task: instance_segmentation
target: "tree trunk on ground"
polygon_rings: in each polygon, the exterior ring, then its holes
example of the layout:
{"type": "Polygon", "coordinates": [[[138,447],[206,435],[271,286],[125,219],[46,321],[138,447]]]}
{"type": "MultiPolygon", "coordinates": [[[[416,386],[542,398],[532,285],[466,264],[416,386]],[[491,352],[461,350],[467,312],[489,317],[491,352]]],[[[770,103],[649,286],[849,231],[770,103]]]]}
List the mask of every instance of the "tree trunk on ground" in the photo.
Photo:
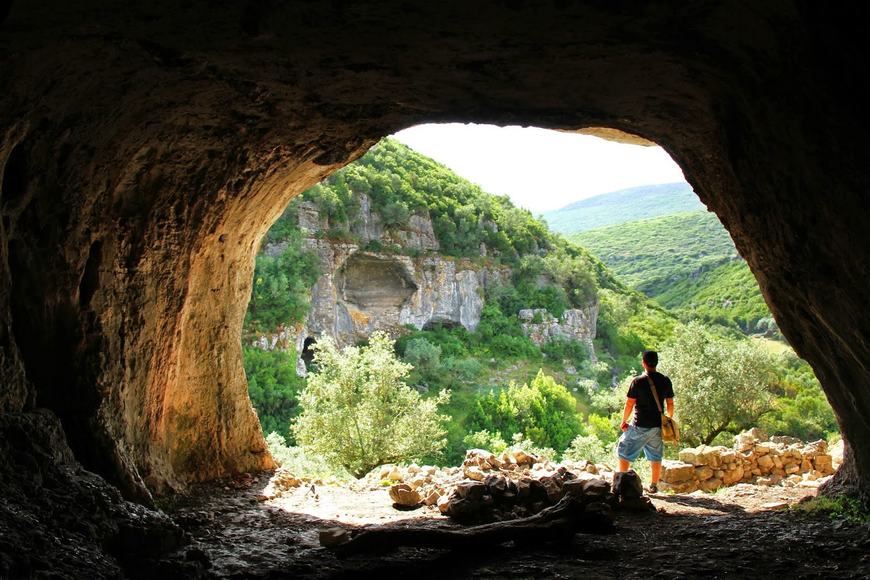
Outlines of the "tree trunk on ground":
{"type": "Polygon", "coordinates": [[[582,530],[600,533],[610,532],[614,528],[611,510],[591,510],[576,500],[570,496],[566,496],[556,504],[528,518],[491,523],[458,530],[382,527],[363,530],[355,535],[347,542],[336,547],[336,551],[342,555],[395,550],[400,547],[418,547],[471,550],[489,547],[509,541],[530,544],[571,539],[576,531],[582,530]]]}

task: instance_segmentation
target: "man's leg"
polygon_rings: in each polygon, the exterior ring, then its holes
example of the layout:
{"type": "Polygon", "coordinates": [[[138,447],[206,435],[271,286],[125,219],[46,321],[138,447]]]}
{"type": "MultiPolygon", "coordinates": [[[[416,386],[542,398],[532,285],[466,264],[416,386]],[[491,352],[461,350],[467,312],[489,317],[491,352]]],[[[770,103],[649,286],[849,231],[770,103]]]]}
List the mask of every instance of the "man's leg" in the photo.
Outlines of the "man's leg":
{"type": "MultiPolygon", "coordinates": [[[[618,471],[621,472],[626,472],[630,469],[631,465],[631,462],[625,459],[621,458],[619,458],[619,466],[618,471]]],[[[659,463],[659,467],[660,469],[660,465],[659,463]]]]}
{"type": "Polygon", "coordinates": [[[651,480],[652,484],[657,486],[660,478],[662,464],[661,461],[650,461],[651,469],[651,480]]]}
{"type": "Polygon", "coordinates": [[[664,451],[664,445],[661,436],[661,429],[652,429],[649,434],[650,436],[644,447],[644,453],[650,463],[651,469],[651,481],[650,492],[657,493],[658,482],[660,478],[664,451]]]}

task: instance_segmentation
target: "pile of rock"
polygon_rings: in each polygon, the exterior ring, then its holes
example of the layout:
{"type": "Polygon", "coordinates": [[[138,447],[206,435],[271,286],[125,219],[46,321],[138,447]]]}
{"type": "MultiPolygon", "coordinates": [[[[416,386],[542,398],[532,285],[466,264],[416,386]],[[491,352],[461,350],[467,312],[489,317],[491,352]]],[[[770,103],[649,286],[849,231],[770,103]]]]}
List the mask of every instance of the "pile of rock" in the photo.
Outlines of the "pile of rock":
{"type": "Polygon", "coordinates": [[[736,436],[733,448],[702,446],[679,451],[679,461],[664,461],[660,489],[673,491],[677,493],[689,493],[696,490],[713,491],[719,488],[740,483],[750,483],[758,485],[771,485],[817,487],[836,471],[834,461],[824,440],[806,443],[791,437],[768,437],[758,429],[752,429],[736,436]]]}
{"type": "Polygon", "coordinates": [[[279,467],[269,481],[266,487],[258,499],[263,500],[272,499],[280,496],[287,492],[299,487],[303,484],[303,480],[293,475],[291,471],[284,467],[279,467]]]}
{"type": "MultiPolygon", "coordinates": [[[[458,468],[440,468],[411,465],[405,468],[386,464],[367,478],[393,482],[389,490],[390,497],[397,508],[412,508],[422,505],[437,506],[441,513],[463,522],[504,520],[531,515],[559,501],[574,485],[586,490],[582,493],[595,495],[586,487],[598,485],[609,488],[610,484],[600,475],[609,475],[609,470],[584,461],[573,463],[554,464],[531,453],[518,449],[512,449],[499,454],[479,449],[468,450],[462,466],[458,468]],[[586,483],[594,480],[601,483],[586,483]]],[[[575,495],[582,492],[575,489],[575,495]]]]}

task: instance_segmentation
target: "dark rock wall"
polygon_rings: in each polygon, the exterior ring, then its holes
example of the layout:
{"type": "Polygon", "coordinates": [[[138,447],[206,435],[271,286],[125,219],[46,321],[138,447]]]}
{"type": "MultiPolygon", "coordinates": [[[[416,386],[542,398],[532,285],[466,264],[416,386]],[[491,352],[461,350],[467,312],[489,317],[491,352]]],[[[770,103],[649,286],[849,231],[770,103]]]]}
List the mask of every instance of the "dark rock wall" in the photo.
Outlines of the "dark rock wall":
{"type": "Polygon", "coordinates": [[[865,8],[800,2],[588,3],[450,2],[428,3],[195,2],[189,3],[15,2],[0,26],[0,164],[4,165],[0,233],[0,409],[7,412],[45,407],[58,414],[76,458],[136,497],[193,481],[271,465],[244,386],[239,339],[257,241],[293,195],[353,159],[384,134],[423,121],[475,121],[574,129],[592,125],[618,128],[657,141],[673,155],[704,202],[719,215],[754,272],[782,330],[821,378],[856,459],[842,471],[870,490],[870,321],[867,284],[870,247],[863,218],[870,148],[866,143],[868,85],[858,51],[865,8]]]}

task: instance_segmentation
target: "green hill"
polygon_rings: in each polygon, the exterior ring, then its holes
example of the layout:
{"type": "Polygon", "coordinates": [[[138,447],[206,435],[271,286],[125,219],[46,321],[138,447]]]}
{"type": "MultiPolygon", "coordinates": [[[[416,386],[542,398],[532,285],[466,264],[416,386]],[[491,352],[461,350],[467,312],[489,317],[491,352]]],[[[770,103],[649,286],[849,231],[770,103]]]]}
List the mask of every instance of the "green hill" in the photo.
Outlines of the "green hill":
{"type": "Polygon", "coordinates": [[[626,283],[652,297],[659,296],[669,288],[674,281],[689,278],[737,258],[738,254],[727,232],[721,225],[714,214],[703,211],[694,211],[624,223],[573,234],[567,237],[589,250],[606,264],[626,283]]]}
{"type": "Polygon", "coordinates": [[[686,319],[693,318],[738,329],[745,333],[777,333],[754,278],[745,262],[740,258],[727,232],[714,214],[703,211],[692,211],[615,225],[570,235],[570,239],[585,247],[607,264],[622,280],[686,319]]]}
{"type": "Polygon", "coordinates": [[[266,244],[256,259],[253,291],[246,318],[244,354],[251,398],[263,425],[292,441],[289,423],[298,411],[297,397],[307,380],[295,374],[296,354],[292,342],[278,350],[261,350],[259,337],[293,327],[307,318],[310,290],[320,273],[298,225],[302,202],[316,208],[322,228],[311,234],[314,238],[343,246],[356,243],[362,252],[399,255],[423,262],[436,251],[398,245],[399,233],[421,219],[429,221],[440,248],[436,254],[473,261],[507,274],[487,285],[479,323],[473,331],[452,325],[397,329],[396,354],[415,367],[407,380],[429,396],[446,387],[453,395],[445,411],[450,417],[448,455],[451,461],[461,461],[467,435],[489,427],[468,413],[496,392],[534,380],[540,370],[573,389],[566,394],[582,412],[589,404],[585,388],[591,385],[610,385],[636,366],[639,352],[664,344],[677,321],[673,315],[642,294],[625,286],[598,258],[557,234],[526,210],[514,206],[507,197],[491,195],[432,160],[387,137],[357,160],[306,191],[293,201],[266,235],[266,244]],[[525,335],[518,313],[523,309],[544,309],[557,318],[567,309],[600,306],[593,353],[581,342],[561,338],[540,346],[525,335]],[[359,234],[363,194],[386,234],[382,239],[365,241],[359,234]],[[275,256],[274,248],[284,248],[275,256]]]}
{"type": "MultiPolygon", "coordinates": [[[[284,446],[295,441],[290,421],[299,414],[308,378],[298,376],[294,341],[271,351],[262,335],[293,327],[307,317],[312,286],[322,273],[312,246],[357,247],[366,253],[391,254],[421,264],[436,257],[435,251],[399,245],[404,229],[429,219],[443,258],[496,268],[504,274],[487,284],[479,323],[473,331],[454,324],[395,328],[395,356],[413,366],[406,380],[428,399],[448,389],[451,401],[440,409],[447,418],[444,455],[413,459],[423,463],[460,464],[468,447],[503,448],[514,440],[548,455],[562,452],[609,462],[618,432],[625,390],[611,388],[638,367],[638,355],[644,348],[663,348],[676,333],[678,312],[684,319],[699,318],[737,328],[756,329],[766,313],[751,274],[736,254],[727,234],[713,216],[696,210],[583,233],[579,241],[593,248],[622,275],[656,299],[630,288],[604,263],[503,197],[490,195],[438,163],[386,138],[362,157],[303,193],[272,227],[257,258],[243,346],[250,396],[264,429],[277,434],[268,438],[274,453],[296,468],[321,470],[320,463],[304,468],[307,451],[284,446]],[[518,309],[545,308],[552,314],[597,302],[599,309],[593,353],[581,342],[561,338],[540,346],[524,334],[518,309]],[[361,233],[360,224],[372,214],[376,213],[386,235],[376,239],[361,233]],[[312,208],[316,208],[318,229],[299,229],[299,216],[310,221],[312,208]]],[[[773,425],[775,432],[820,438],[837,426],[808,367],[796,363],[781,368],[774,393],[778,407],[761,426],[773,425]]],[[[627,206],[629,194],[600,211],[599,218],[612,211],[623,221],[628,215],[648,216],[654,210],[697,208],[697,201],[684,184],[637,189],[635,198],[653,203],[641,208],[627,206]]],[[[728,337],[735,344],[744,342],[743,337],[728,337]]]]}
{"type": "Polygon", "coordinates": [[[552,231],[567,234],[580,232],[641,219],[689,211],[704,210],[703,206],[691,188],[687,183],[668,183],[670,184],[648,185],[620,190],[599,195],[570,204],[562,208],[544,213],[543,217],[552,231]]]}

